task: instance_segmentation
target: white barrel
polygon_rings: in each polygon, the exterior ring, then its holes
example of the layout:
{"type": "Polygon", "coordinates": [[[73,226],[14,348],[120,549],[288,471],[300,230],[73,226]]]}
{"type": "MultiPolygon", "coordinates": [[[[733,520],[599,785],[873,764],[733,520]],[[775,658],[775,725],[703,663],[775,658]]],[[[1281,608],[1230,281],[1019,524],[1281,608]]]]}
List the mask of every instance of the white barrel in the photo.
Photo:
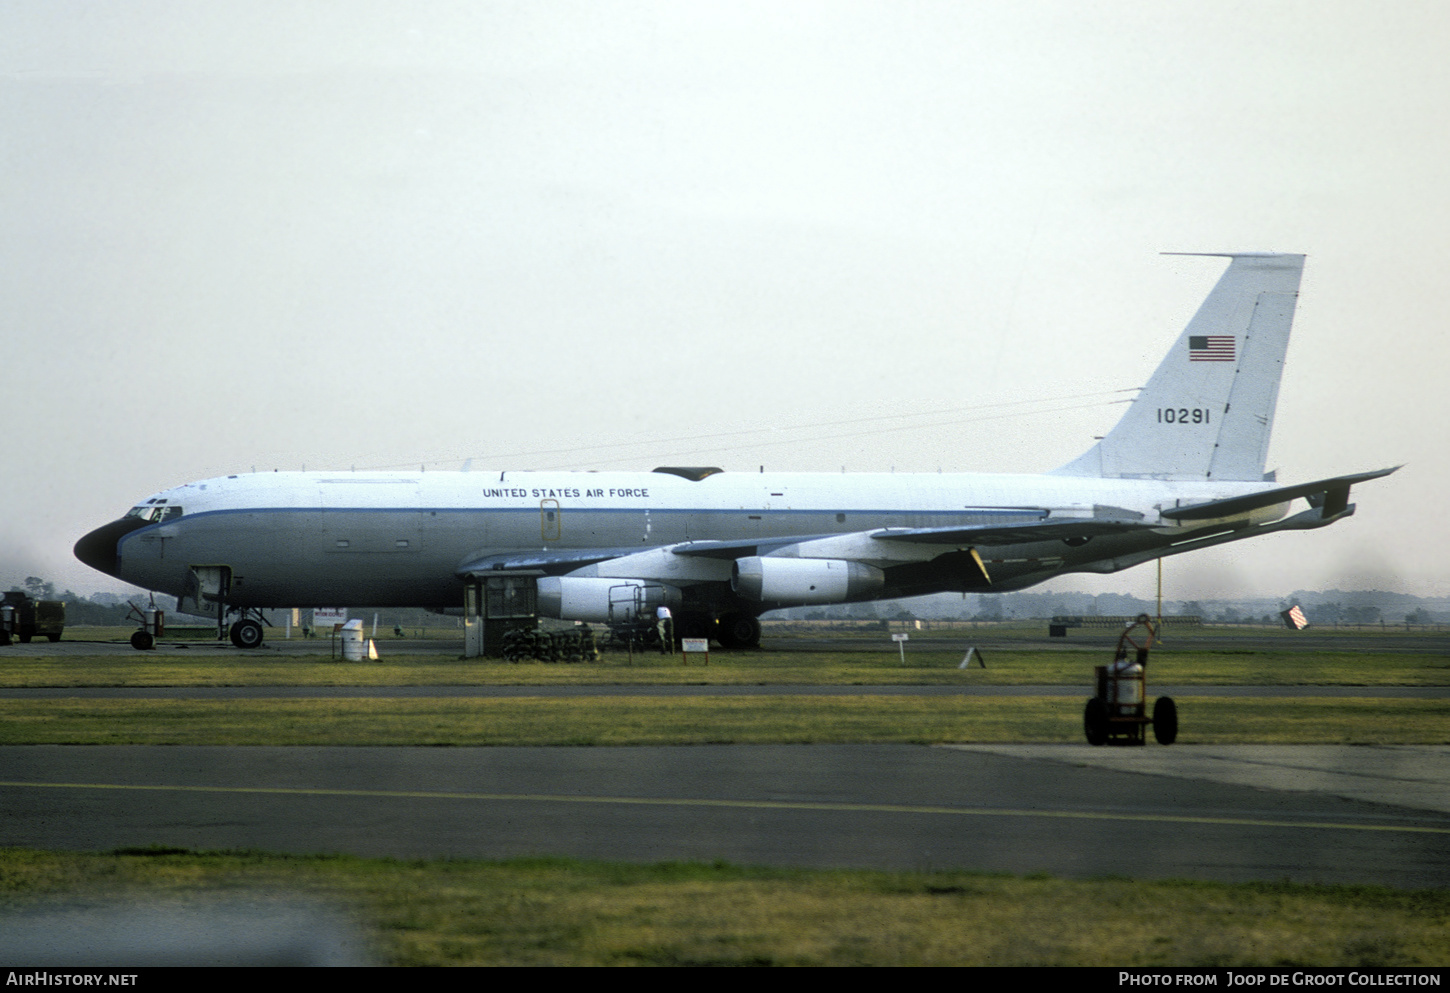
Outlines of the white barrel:
{"type": "Polygon", "coordinates": [[[365,649],[363,632],[361,620],[355,619],[348,622],[342,629],[340,633],[343,659],[349,661],[362,661],[365,656],[365,649]]]}

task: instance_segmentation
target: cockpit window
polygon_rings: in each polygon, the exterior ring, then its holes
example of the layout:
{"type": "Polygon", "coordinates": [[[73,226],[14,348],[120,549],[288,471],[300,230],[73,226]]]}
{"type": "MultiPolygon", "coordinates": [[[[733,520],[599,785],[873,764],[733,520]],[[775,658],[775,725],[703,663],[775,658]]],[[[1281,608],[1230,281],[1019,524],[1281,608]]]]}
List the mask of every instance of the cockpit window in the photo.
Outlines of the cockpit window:
{"type": "Polygon", "coordinates": [[[129,518],[137,518],[152,523],[158,523],[182,516],[183,508],[179,506],[143,506],[133,507],[125,516],[129,518]]]}

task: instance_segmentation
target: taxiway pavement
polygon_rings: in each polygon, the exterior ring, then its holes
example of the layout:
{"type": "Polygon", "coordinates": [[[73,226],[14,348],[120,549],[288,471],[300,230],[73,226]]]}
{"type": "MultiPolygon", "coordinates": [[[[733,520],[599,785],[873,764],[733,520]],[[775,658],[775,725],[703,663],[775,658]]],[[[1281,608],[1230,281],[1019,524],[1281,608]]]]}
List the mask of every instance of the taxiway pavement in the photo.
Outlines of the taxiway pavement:
{"type": "Polygon", "coordinates": [[[998,746],[817,745],[769,746],[486,748],[15,746],[0,748],[0,844],[90,851],[140,846],[495,858],[540,854],[637,861],[723,859],[740,864],[994,871],[1061,875],[1360,883],[1410,887],[1450,886],[1450,748],[1195,746],[1094,749],[1086,745],[998,746]]]}

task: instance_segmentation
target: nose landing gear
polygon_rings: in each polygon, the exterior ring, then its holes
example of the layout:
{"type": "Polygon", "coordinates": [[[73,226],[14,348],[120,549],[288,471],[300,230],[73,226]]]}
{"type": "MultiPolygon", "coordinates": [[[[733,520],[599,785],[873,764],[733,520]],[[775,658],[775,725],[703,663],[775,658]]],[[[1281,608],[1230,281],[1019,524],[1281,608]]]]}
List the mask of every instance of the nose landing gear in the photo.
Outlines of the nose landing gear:
{"type": "Polygon", "coordinates": [[[229,637],[234,646],[243,649],[253,649],[261,646],[264,639],[264,627],[258,620],[244,617],[231,625],[229,629],[229,637]]]}
{"type": "Polygon", "coordinates": [[[251,607],[242,608],[232,607],[218,600],[216,607],[218,621],[217,638],[219,640],[226,634],[234,646],[241,649],[255,649],[262,646],[265,636],[265,628],[272,626],[260,609],[251,607]],[[236,619],[227,627],[226,618],[236,615],[236,619]]]}

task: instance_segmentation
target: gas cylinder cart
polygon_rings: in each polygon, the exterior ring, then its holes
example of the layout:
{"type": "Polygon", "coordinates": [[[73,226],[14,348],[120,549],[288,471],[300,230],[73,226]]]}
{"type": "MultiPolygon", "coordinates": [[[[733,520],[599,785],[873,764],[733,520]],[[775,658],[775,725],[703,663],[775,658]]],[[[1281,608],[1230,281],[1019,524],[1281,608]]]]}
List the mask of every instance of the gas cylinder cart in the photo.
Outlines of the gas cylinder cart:
{"type": "Polygon", "coordinates": [[[154,601],[147,607],[143,608],[128,602],[129,610],[126,618],[138,620],[142,626],[130,636],[130,643],[134,649],[142,651],[152,650],[155,646],[157,639],[164,635],[165,629],[164,612],[155,607],[154,601]]]}
{"type": "Polygon", "coordinates": [[[1174,744],[1178,730],[1176,706],[1171,697],[1160,697],[1154,702],[1151,717],[1146,714],[1146,666],[1155,631],[1148,615],[1141,615],[1120,635],[1112,664],[1095,666],[1096,695],[1087,701],[1084,712],[1084,731],[1089,744],[1096,746],[1107,744],[1145,745],[1146,726],[1152,725],[1154,737],[1162,745],[1174,744]]]}

